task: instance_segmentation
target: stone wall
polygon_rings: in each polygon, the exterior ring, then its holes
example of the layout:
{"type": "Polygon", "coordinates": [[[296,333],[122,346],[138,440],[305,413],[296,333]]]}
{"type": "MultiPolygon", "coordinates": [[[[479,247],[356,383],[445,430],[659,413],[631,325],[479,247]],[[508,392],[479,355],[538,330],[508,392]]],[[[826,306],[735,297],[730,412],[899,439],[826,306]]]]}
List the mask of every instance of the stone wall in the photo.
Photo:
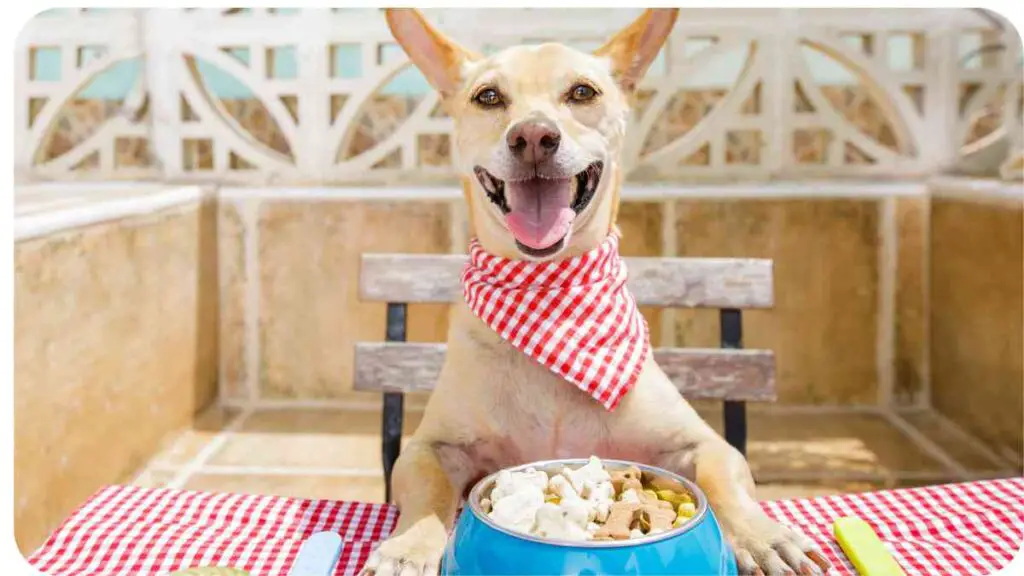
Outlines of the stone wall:
{"type": "MultiPolygon", "coordinates": [[[[854,183],[848,192],[820,198],[698,198],[673,201],[626,201],[619,214],[626,256],[763,257],[775,260],[776,308],[745,313],[745,346],[773,349],[777,355],[780,402],[788,404],[875,404],[882,398],[913,406],[924,398],[923,250],[921,224],[924,213],[923,194],[917,197],[857,196],[854,183]],[[879,350],[879,337],[893,340],[892,351],[879,350]],[[886,257],[882,238],[888,238],[896,254],[886,257]],[[885,290],[892,304],[881,318],[885,290]]],[[[221,204],[222,349],[227,397],[237,400],[376,401],[376,395],[352,392],[352,345],[358,341],[380,341],[384,334],[384,304],[359,302],[356,292],[359,252],[461,253],[462,214],[454,201],[393,201],[292,198],[285,190],[275,199],[225,199],[221,204]]],[[[718,318],[715,310],[664,310],[644,308],[655,345],[718,346],[718,318]]],[[[443,342],[447,327],[446,306],[413,305],[409,312],[411,340],[443,342]]]]}
{"type": "Polygon", "coordinates": [[[932,401],[937,409],[965,430],[981,439],[1012,461],[1020,462],[1024,447],[1024,292],[1023,268],[1024,220],[1020,195],[999,198],[998,190],[979,189],[967,182],[935,191],[931,207],[930,273],[931,363],[932,401]]]}
{"type": "Polygon", "coordinates": [[[74,508],[102,486],[125,480],[153,455],[163,436],[188,424],[193,414],[216,398],[217,368],[216,214],[212,204],[192,205],[89,226],[17,242],[15,249],[15,422],[15,533],[20,550],[30,553],[74,508]]]}

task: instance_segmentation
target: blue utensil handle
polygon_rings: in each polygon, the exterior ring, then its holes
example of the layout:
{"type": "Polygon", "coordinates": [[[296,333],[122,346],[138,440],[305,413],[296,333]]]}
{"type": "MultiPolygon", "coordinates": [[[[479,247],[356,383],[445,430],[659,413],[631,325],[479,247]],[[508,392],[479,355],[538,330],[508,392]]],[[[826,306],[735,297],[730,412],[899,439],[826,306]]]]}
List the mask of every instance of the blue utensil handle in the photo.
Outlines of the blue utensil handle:
{"type": "Polygon", "coordinates": [[[342,539],[338,534],[331,532],[320,532],[314,534],[303,543],[294,564],[291,569],[288,576],[331,576],[339,559],[342,547],[342,539]]]}

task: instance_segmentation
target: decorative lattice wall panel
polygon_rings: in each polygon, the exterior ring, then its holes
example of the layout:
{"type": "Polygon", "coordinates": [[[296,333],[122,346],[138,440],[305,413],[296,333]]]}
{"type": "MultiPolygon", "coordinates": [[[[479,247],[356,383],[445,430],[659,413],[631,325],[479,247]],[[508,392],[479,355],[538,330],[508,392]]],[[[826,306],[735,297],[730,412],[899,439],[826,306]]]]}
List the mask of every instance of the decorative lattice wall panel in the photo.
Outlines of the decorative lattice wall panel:
{"type": "MultiPolygon", "coordinates": [[[[16,73],[17,165],[20,177],[38,179],[151,177],[256,184],[451,182],[451,120],[440,111],[436,96],[392,40],[380,9],[54,10],[32,20],[19,38],[16,73]]],[[[642,86],[625,156],[632,180],[749,179],[854,176],[921,176],[951,167],[960,159],[993,157],[992,172],[1012,173],[1021,152],[1021,40],[1007,25],[971,10],[686,10],[642,86]]],[[[466,45],[487,53],[514,44],[557,40],[590,50],[640,12],[636,9],[572,11],[530,9],[426,10],[437,25],[466,45]]]]}

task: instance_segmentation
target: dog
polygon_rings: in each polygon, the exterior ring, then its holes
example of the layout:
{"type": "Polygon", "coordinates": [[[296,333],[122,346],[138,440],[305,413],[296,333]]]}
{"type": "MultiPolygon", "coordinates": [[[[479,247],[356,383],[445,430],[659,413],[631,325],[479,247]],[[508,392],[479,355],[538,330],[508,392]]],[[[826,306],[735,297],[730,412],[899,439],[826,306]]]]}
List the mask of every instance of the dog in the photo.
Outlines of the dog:
{"type": "MultiPolygon", "coordinates": [[[[475,480],[499,469],[532,461],[593,455],[652,464],[694,479],[706,494],[734,551],[740,573],[818,573],[830,566],[808,538],[769,519],[754,499],[754,482],[745,459],[701,419],[648,354],[642,360],[638,381],[613,412],[513,347],[476,316],[466,303],[452,307],[446,360],[419,427],[397,461],[393,474],[393,494],[401,513],[395,532],[374,551],[363,570],[364,574],[436,574],[460,500],[475,480]]],[[[442,35],[415,9],[387,9],[386,18],[392,34],[438,94],[455,127],[456,165],[461,177],[473,235],[487,253],[509,259],[539,262],[569,258],[592,251],[614,232],[623,171],[620,162],[632,95],[677,21],[678,9],[649,9],[591,55],[558,43],[512,47],[486,58],[442,35]],[[556,204],[546,217],[516,221],[523,197],[556,204]]]]}

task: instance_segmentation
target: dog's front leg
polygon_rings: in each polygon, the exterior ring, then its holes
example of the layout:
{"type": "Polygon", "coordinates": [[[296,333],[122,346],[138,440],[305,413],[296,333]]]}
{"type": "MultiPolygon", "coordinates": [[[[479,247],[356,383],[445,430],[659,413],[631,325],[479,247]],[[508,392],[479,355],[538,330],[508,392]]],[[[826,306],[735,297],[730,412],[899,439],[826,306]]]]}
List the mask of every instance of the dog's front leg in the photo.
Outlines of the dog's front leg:
{"type": "Polygon", "coordinates": [[[439,448],[426,442],[413,440],[403,451],[396,462],[392,480],[395,500],[400,510],[400,517],[393,534],[374,551],[363,570],[363,574],[380,576],[435,575],[438,570],[459,500],[471,473],[468,458],[461,450],[447,446],[439,448]]]}
{"type": "Polygon", "coordinates": [[[812,541],[805,536],[775,522],[762,509],[754,497],[754,482],[747,463],[740,453],[719,437],[709,436],[667,455],[661,466],[694,479],[707,496],[727,538],[734,547],[740,574],[786,574],[791,573],[814,574],[829,570],[829,562],[820,554],[812,541]]]}

